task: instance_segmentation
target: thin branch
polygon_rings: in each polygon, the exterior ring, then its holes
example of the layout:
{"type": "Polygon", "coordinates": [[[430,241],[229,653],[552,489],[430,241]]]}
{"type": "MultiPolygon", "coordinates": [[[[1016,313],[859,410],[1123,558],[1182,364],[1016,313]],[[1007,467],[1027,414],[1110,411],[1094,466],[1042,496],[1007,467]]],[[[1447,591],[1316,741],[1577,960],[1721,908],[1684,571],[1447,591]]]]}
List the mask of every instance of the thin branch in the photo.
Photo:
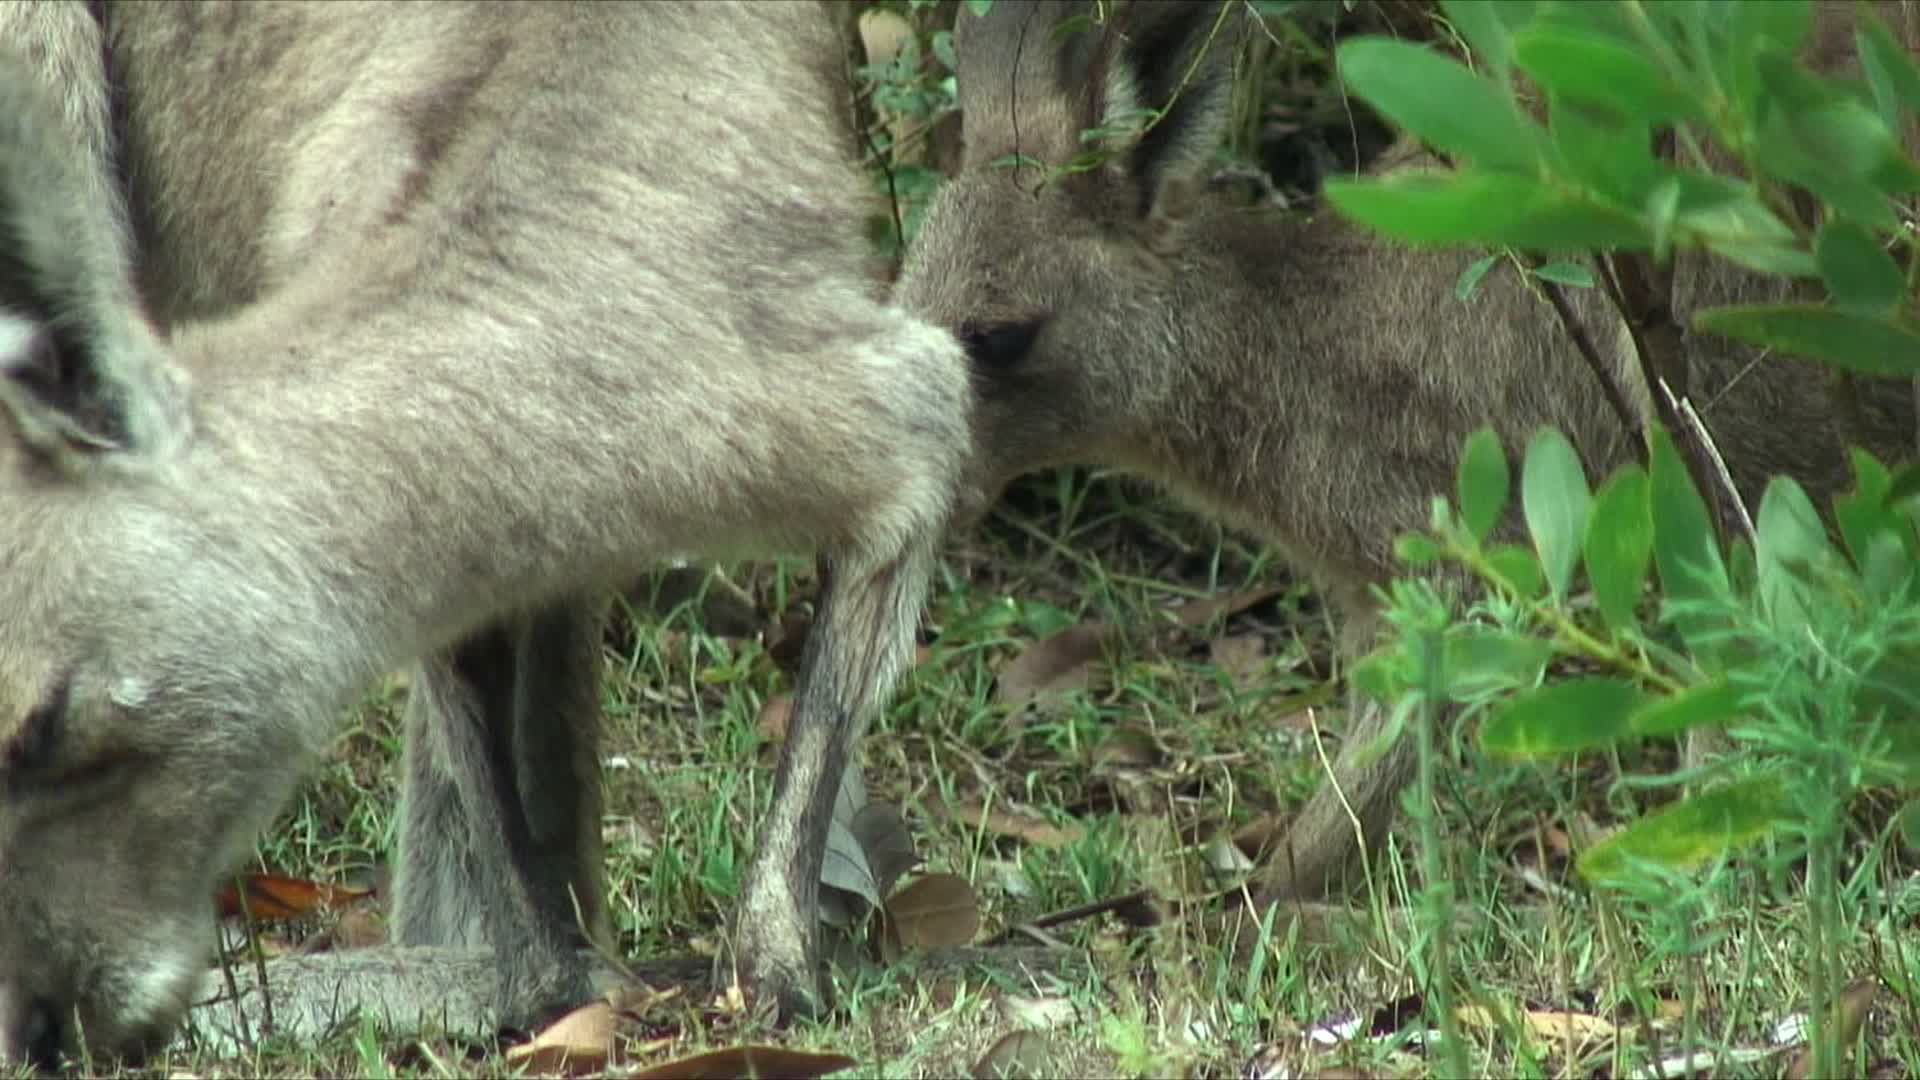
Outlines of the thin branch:
{"type": "Polygon", "coordinates": [[[1639,458],[1644,465],[1646,458],[1646,433],[1640,418],[1629,406],[1612,366],[1603,361],[1585,327],[1566,298],[1563,287],[1554,282],[1541,280],[1540,285],[1566,331],[1601,388],[1623,429],[1634,436],[1639,458]]]}

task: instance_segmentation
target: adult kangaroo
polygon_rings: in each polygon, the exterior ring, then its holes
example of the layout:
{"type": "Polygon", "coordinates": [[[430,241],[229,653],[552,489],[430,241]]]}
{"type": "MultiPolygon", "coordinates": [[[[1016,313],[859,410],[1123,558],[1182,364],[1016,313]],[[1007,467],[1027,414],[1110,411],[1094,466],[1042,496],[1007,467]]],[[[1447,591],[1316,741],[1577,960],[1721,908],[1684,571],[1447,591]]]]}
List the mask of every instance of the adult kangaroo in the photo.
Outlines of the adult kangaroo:
{"type": "Polygon", "coordinates": [[[736,939],[740,978],[788,1011],[817,1000],[816,887],[834,792],[859,727],[901,670],[970,433],[969,371],[952,335],[881,304],[865,272],[863,182],[852,163],[842,42],[823,4],[659,0],[642,4],[104,4],[13,4],[0,13],[0,1060],[46,1062],[75,1049],[134,1056],[167,1036],[201,978],[213,938],[212,891],[332,739],[341,711],[382,672],[413,661],[393,931],[400,943],[490,946],[499,958],[501,1018],[521,1023],[587,992],[576,927],[604,934],[596,684],[603,595],[666,556],[819,552],[826,581],[772,802],[745,887],[736,939]]]}

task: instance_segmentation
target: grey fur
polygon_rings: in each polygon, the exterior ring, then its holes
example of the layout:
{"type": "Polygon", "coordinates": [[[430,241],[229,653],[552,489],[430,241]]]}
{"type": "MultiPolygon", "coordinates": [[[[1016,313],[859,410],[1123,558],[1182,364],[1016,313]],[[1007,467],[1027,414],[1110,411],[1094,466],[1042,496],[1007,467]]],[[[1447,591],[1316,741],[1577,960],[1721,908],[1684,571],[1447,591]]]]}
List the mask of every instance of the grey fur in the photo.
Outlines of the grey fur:
{"type": "MultiPolygon", "coordinates": [[[[1341,618],[1340,651],[1349,659],[1375,644],[1380,622],[1371,589],[1394,573],[1393,537],[1426,524],[1431,496],[1449,493],[1460,445],[1474,428],[1491,423],[1514,455],[1542,425],[1568,432],[1594,476],[1627,459],[1632,444],[1546,303],[1503,267],[1468,304],[1454,299],[1454,282],[1475,253],[1405,250],[1333,217],[1242,210],[1202,191],[1228,107],[1227,63],[1240,6],[1144,1],[1119,10],[1105,28],[1059,37],[1062,21],[1094,10],[1083,4],[998,0],[983,18],[962,13],[954,31],[965,148],[959,172],[932,201],[896,291],[906,308],[959,332],[975,351],[978,457],[966,502],[981,508],[1015,475],[1039,467],[1080,462],[1122,468],[1158,481],[1189,504],[1270,541],[1317,581],[1341,618]],[[1109,128],[1142,104],[1163,107],[1177,85],[1173,106],[1145,138],[1123,131],[1103,146],[1116,154],[1097,168],[1051,179],[1017,160],[1064,166],[1086,150],[1082,129],[1109,128]]],[[[1694,340],[1694,395],[1749,500],[1771,472],[1791,472],[1822,493],[1846,482],[1820,368],[1778,361],[1750,373],[1748,353],[1694,340]]],[[[1310,897],[1343,879],[1358,855],[1355,827],[1333,790],[1342,789],[1369,844],[1384,834],[1412,764],[1404,743],[1374,757],[1384,717],[1375,704],[1359,702],[1330,783],[1304,807],[1261,883],[1265,900],[1310,897]]],[[[1904,383],[1867,386],[1867,440],[1883,455],[1909,446],[1913,409],[1904,383]]],[[[1694,260],[1679,270],[1678,309],[1767,293],[1774,284],[1694,260]]],[[[1594,292],[1579,293],[1579,313],[1646,410],[1620,321],[1594,292]]],[[[1403,147],[1397,167],[1420,167],[1403,147]]]]}
{"type": "Polygon", "coordinates": [[[416,659],[395,926],[405,945],[492,946],[501,964],[501,1016],[522,1022],[585,991],[572,904],[603,935],[596,744],[598,628],[605,593],[665,556],[820,551],[828,583],[736,937],[740,978],[788,1010],[817,998],[814,904],[828,810],[858,726],[900,672],[971,429],[965,359],[950,335],[878,304],[863,268],[864,185],[848,158],[843,46],[820,5],[658,1],[641,4],[126,4],[107,8],[105,39],[82,4],[25,3],[0,7],[0,938],[0,1059],[41,1058],[82,1038],[94,1053],[139,1052],[172,1028],[204,970],[214,888],[330,741],[341,710],[379,673],[416,659]]]}

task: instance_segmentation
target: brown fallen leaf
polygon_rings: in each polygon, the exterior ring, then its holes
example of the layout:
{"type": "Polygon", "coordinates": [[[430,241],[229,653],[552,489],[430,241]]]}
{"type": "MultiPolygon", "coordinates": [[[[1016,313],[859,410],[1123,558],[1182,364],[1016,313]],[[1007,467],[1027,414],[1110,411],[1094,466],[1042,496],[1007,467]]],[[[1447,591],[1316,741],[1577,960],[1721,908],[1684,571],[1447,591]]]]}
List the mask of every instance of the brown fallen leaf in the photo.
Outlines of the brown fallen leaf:
{"type": "Polygon", "coordinates": [[[807,1052],[772,1046],[746,1045],[712,1051],[664,1063],[630,1074],[633,1080],[732,1080],[736,1078],[789,1078],[804,1080],[824,1076],[857,1065],[857,1059],[841,1054],[807,1052]]]}
{"type": "MultiPolygon", "coordinates": [[[[1544,1010],[1526,1010],[1521,1015],[1522,1022],[1533,1035],[1544,1040],[1571,1041],[1579,1044],[1614,1039],[1618,1033],[1617,1027],[1606,1019],[1590,1014],[1568,1011],[1544,1010]]],[[[1469,1026],[1489,1030],[1497,1030],[1503,1021],[1491,1010],[1477,1005],[1465,1005],[1455,1009],[1456,1018],[1469,1026]]]]}
{"type": "Polygon", "coordinates": [[[1095,773],[1136,772],[1153,769],[1169,755],[1151,730],[1130,724],[1114,728],[1092,751],[1090,765],[1095,773]]]}
{"type": "Polygon", "coordinates": [[[1605,1019],[1591,1014],[1564,1011],[1530,1010],[1525,1013],[1525,1022],[1529,1030],[1542,1039],[1573,1042],[1577,1044],[1609,1040],[1618,1036],[1617,1026],[1605,1019]]]}
{"type": "Polygon", "coordinates": [[[869,64],[877,65],[892,62],[913,34],[912,25],[906,18],[896,13],[878,9],[869,9],[861,14],[856,26],[869,64]]]}
{"type": "Polygon", "coordinates": [[[1001,996],[998,1003],[999,1011],[1007,1020],[1025,1030],[1045,1030],[1067,1026],[1082,1019],[1080,1010],[1070,998],[1062,996],[1048,997],[1028,997],[1009,993],[1001,996]]]}
{"type": "Polygon", "coordinates": [[[372,948],[386,944],[388,937],[385,921],[380,912],[370,906],[360,905],[344,911],[332,926],[318,931],[300,943],[295,952],[304,955],[320,952],[372,948]]]}
{"type": "Polygon", "coordinates": [[[218,914],[224,918],[242,916],[240,887],[245,889],[246,911],[255,921],[282,921],[303,917],[324,909],[342,906],[370,895],[371,889],[322,883],[274,874],[254,873],[240,876],[240,886],[232,882],[223,885],[215,897],[218,914]]]}
{"type": "Polygon", "coordinates": [[[856,812],[848,828],[863,848],[878,891],[883,894],[889,893],[903,876],[919,865],[920,860],[914,848],[913,837],[897,807],[886,803],[868,803],[856,812]]]}
{"type": "Polygon", "coordinates": [[[1052,1050],[1050,1041],[1045,1035],[1035,1031],[1016,1030],[1008,1032],[997,1040],[970,1070],[970,1076],[978,1080],[1010,1080],[1014,1078],[1035,1077],[1047,1074],[1052,1050]]]}
{"type": "Polygon", "coordinates": [[[930,813],[967,826],[1014,838],[1039,847],[1056,848],[1078,842],[1084,835],[1084,829],[1076,823],[1056,825],[1033,813],[1010,807],[1003,803],[997,803],[990,807],[982,800],[971,798],[946,801],[935,795],[925,800],[922,805],[930,813]]]}
{"type": "Polygon", "coordinates": [[[509,1064],[539,1072],[569,1076],[581,1076],[604,1070],[613,1059],[617,1017],[612,1005],[605,1001],[597,1001],[567,1013],[526,1042],[508,1049],[504,1056],[509,1064]]]}
{"type": "Polygon", "coordinates": [[[811,617],[801,610],[789,610],[769,634],[766,646],[767,655],[777,668],[791,675],[797,672],[811,625],[811,617]]]}
{"type": "Polygon", "coordinates": [[[890,963],[907,951],[961,946],[970,943],[980,928],[981,918],[978,899],[966,878],[953,874],[931,874],[916,879],[889,897],[883,907],[885,924],[882,935],[882,957],[890,963]]]}
{"type": "MultiPolygon", "coordinates": [[[[1826,1036],[1839,1048],[1840,1055],[1835,1061],[1843,1068],[1862,1027],[1878,997],[1881,987],[1876,980],[1857,980],[1842,991],[1832,1004],[1829,1022],[1825,1027],[1826,1036]]],[[[1784,1074],[1785,1080],[1805,1080],[1812,1075],[1814,1063],[1814,1047],[1809,1045],[1802,1048],[1784,1074]]]]}
{"type": "Polygon", "coordinates": [[[1215,639],[1209,643],[1209,662],[1226,674],[1234,689],[1244,690],[1256,684],[1265,664],[1267,653],[1267,641],[1262,634],[1239,634],[1215,639]]]}
{"type": "Polygon", "coordinates": [[[756,723],[757,729],[762,736],[772,741],[782,741],[785,737],[793,706],[793,699],[791,695],[777,694],[766,699],[761,708],[756,723]]]}
{"type": "Polygon", "coordinates": [[[1276,585],[1238,592],[1219,595],[1188,603],[1172,609],[1177,622],[1182,626],[1191,629],[1204,627],[1217,618],[1228,618],[1281,594],[1284,590],[1276,585]]]}
{"type": "Polygon", "coordinates": [[[1031,643],[1003,667],[998,674],[993,700],[997,703],[1016,707],[1091,686],[1093,667],[1103,656],[1112,627],[1100,622],[1087,622],[1070,627],[1051,636],[1031,643]]]}

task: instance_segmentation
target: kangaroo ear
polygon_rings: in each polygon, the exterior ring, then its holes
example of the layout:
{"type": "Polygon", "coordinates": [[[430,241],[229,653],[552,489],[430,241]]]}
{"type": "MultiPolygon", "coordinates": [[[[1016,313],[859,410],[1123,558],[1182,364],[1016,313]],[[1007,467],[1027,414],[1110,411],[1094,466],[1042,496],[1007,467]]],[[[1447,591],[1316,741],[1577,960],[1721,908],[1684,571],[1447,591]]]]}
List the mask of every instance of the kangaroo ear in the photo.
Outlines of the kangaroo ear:
{"type": "Polygon", "coordinates": [[[1089,74],[1095,77],[1089,126],[1108,132],[1108,147],[1121,154],[1127,172],[1138,188],[1142,216],[1168,214],[1177,210],[1178,196],[1205,175],[1229,122],[1233,60],[1247,24],[1238,4],[1184,0],[1135,0],[1119,12],[1104,35],[1089,74]]]}
{"type": "Polygon", "coordinates": [[[25,444],[70,466],[102,453],[135,450],[135,404],[126,400],[125,388],[104,383],[101,365],[90,363],[80,349],[61,343],[60,336],[40,322],[0,312],[0,403],[11,415],[25,444]]]}
{"type": "Polygon", "coordinates": [[[959,15],[954,32],[964,144],[963,171],[1008,159],[1061,168],[1096,150],[1113,155],[1137,192],[1138,210],[1144,216],[1164,214],[1180,201],[1174,196],[1201,175],[1225,130],[1229,114],[1232,59],[1247,23],[1237,0],[1134,0],[1123,7],[1058,0],[994,0],[984,16],[959,15]]]}
{"type": "Polygon", "coordinates": [[[22,62],[0,49],[0,405],[29,449],[71,469],[83,469],[109,454],[155,454],[178,444],[188,428],[185,382],[141,310],[134,291],[124,214],[107,163],[62,124],[60,111],[22,62]]]}
{"type": "Polygon", "coordinates": [[[1083,0],[995,0],[981,15],[964,6],[956,18],[953,39],[963,140],[962,171],[1003,164],[1009,159],[1052,167],[1064,166],[1089,147],[1080,139],[1092,106],[1090,75],[1103,38],[1090,19],[1096,8],[1083,0]]]}

